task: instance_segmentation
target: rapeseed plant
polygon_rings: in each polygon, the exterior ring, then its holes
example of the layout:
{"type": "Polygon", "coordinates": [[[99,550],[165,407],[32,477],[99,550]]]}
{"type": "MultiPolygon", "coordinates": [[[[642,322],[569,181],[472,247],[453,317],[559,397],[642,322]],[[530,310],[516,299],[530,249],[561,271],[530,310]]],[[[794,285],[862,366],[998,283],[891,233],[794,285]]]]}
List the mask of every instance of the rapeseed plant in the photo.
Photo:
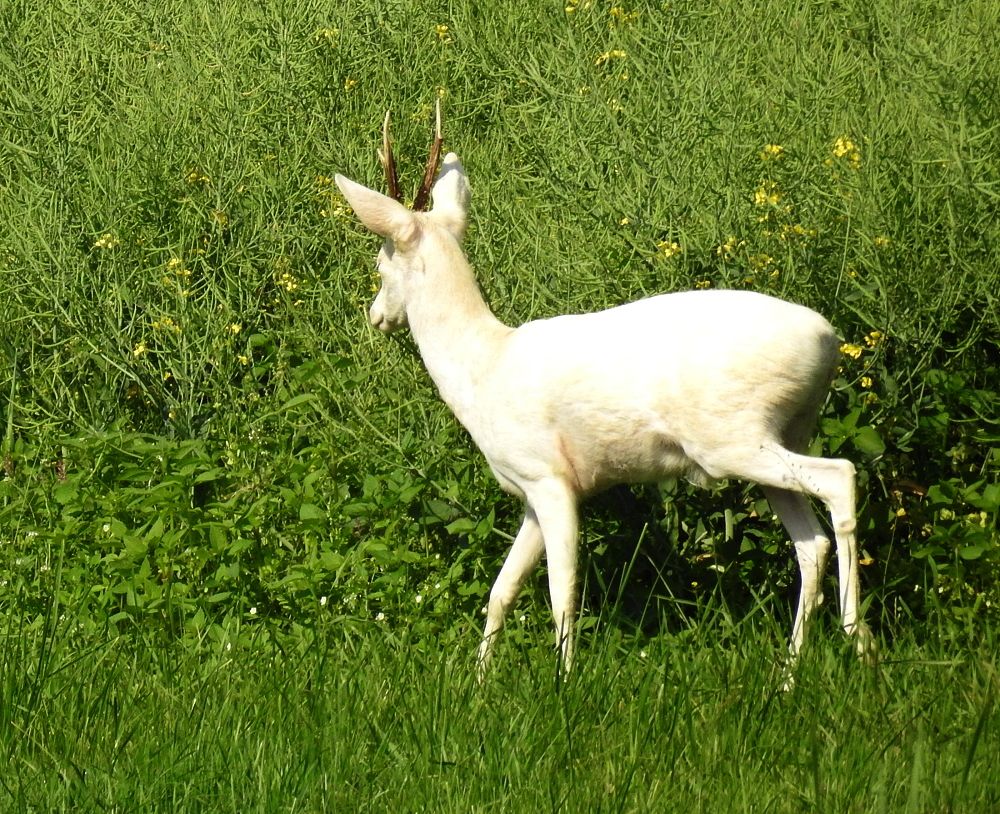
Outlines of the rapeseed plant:
{"type": "Polygon", "coordinates": [[[602,67],[614,60],[619,60],[627,58],[627,55],[625,51],[620,49],[613,49],[600,53],[594,62],[594,65],[598,67],[602,67]]]}
{"type": "Polygon", "coordinates": [[[738,241],[736,236],[729,236],[725,242],[716,247],[715,251],[717,256],[727,259],[733,257],[738,249],[744,245],[744,241],[738,241]]]}
{"type": "Polygon", "coordinates": [[[679,255],[682,253],[682,248],[678,242],[667,240],[661,240],[656,245],[660,257],[664,259],[669,259],[679,255]]]}
{"type": "MultiPolygon", "coordinates": [[[[846,136],[840,136],[835,140],[832,150],[834,159],[844,159],[852,169],[858,169],[861,164],[861,156],[860,149],[854,141],[846,136]]],[[[831,163],[828,159],[827,163],[831,163]]]]}
{"type": "Polygon", "coordinates": [[[627,11],[621,6],[613,6],[610,10],[609,14],[612,19],[611,25],[622,25],[634,23],[638,18],[639,14],[638,11],[627,11]]]}
{"type": "Polygon", "coordinates": [[[783,195],[776,182],[772,180],[764,180],[757,188],[754,193],[754,204],[758,207],[777,206],[782,199],[783,195]]]}
{"type": "Polygon", "coordinates": [[[150,324],[155,331],[171,332],[175,334],[181,334],[181,327],[171,316],[163,316],[159,320],[155,320],[150,324]]]}
{"type": "Polygon", "coordinates": [[[105,233],[94,242],[93,246],[95,249],[108,250],[116,248],[120,245],[120,241],[116,236],[111,233],[105,233]]]}

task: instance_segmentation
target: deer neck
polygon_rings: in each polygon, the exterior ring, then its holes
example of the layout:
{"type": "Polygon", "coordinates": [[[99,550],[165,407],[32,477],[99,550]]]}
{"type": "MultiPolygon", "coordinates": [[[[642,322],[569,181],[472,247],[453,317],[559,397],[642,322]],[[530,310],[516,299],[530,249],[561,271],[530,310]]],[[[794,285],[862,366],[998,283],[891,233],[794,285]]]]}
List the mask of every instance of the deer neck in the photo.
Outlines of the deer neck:
{"type": "Polygon", "coordinates": [[[484,300],[471,268],[463,256],[444,251],[441,256],[425,266],[419,292],[409,302],[407,315],[411,333],[419,348],[422,359],[442,398],[466,427],[477,402],[477,383],[491,370],[504,338],[512,330],[497,319],[484,300]]]}

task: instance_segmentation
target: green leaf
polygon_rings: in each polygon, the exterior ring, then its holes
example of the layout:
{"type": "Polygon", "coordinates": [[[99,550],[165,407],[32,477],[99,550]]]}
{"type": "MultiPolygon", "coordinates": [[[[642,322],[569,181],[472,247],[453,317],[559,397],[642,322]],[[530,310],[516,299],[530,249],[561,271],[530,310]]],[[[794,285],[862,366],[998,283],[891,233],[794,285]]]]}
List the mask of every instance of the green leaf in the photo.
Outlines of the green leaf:
{"type": "Polygon", "coordinates": [[[433,517],[446,522],[451,520],[456,517],[457,512],[450,504],[433,498],[426,501],[426,506],[433,517]]]}
{"type": "Polygon", "coordinates": [[[477,523],[471,519],[463,517],[456,520],[448,524],[445,529],[448,534],[456,535],[459,534],[468,534],[474,532],[477,528],[477,523]]]}
{"type": "Polygon", "coordinates": [[[144,557],[147,551],[147,539],[133,535],[126,535],[123,540],[126,554],[131,559],[137,559],[140,557],[144,557]]]}
{"type": "Polygon", "coordinates": [[[299,514],[299,519],[303,521],[318,520],[322,520],[326,518],[326,513],[323,509],[316,505],[311,503],[304,503],[300,505],[299,514]]]}
{"type": "Polygon", "coordinates": [[[886,448],[885,444],[878,432],[872,426],[864,426],[857,429],[852,439],[854,446],[861,452],[869,457],[876,457],[884,453],[886,448]]]}
{"type": "Polygon", "coordinates": [[[65,505],[73,501],[76,498],[78,491],[76,483],[65,483],[55,487],[52,493],[55,500],[61,505],[65,505]]]}

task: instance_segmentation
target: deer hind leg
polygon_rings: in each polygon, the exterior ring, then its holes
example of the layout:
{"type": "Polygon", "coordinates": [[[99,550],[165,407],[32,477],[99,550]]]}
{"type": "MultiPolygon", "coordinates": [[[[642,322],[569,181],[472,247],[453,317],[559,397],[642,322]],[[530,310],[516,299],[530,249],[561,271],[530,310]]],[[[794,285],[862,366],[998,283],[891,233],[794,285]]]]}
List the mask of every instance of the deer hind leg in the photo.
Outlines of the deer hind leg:
{"type": "Polygon", "coordinates": [[[506,616],[519,594],[525,580],[538,564],[543,551],[542,533],[534,510],[527,505],[522,524],[491,590],[487,608],[487,619],[478,655],[477,673],[480,681],[484,679],[494,649],[496,637],[503,628],[506,616]]]}
{"type": "Polygon", "coordinates": [[[801,588],[790,646],[790,653],[793,663],[801,650],[812,615],[823,601],[822,582],[828,562],[831,546],[806,498],[802,494],[771,486],[765,486],[764,491],[772,510],[777,514],[791,538],[795,548],[801,577],[801,588]]]}
{"type": "Polygon", "coordinates": [[[757,482],[764,486],[811,495],[822,501],[829,511],[836,541],[839,577],[839,596],[843,629],[855,638],[859,655],[869,662],[874,656],[874,639],[860,617],[858,557],[855,505],[855,469],[848,460],[819,458],[793,453],[776,442],[769,441],[755,447],[730,449],[715,456],[710,469],[721,467],[725,473],[757,482]]]}

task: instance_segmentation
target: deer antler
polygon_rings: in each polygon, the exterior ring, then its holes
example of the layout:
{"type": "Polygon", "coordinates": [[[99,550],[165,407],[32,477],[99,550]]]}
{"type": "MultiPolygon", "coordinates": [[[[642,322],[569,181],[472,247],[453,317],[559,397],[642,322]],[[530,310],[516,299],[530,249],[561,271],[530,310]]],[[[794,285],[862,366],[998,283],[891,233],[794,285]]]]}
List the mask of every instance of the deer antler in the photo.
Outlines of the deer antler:
{"type": "Polygon", "coordinates": [[[441,123],[440,98],[436,103],[436,121],[434,138],[421,186],[417,193],[413,207],[414,211],[422,211],[426,208],[429,198],[430,191],[436,175],[443,141],[441,123]]]}
{"type": "Polygon", "coordinates": [[[402,196],[400,191],[396,167],[391,148],[391,142],[389,134],[390,122],[390,111],[386,111],[383,127],[383,144],[382,149],[378,151],[378,156],[385,172],[389,196],[402,203],[402,196]]]}
{"type": "MultiPolygon", "coordinates": [[[[443,141],[441,123],[440,99],[436,104],[436,122],[434,139],[421,185],[417,192],[413,206],[413,211],[422,211],[426,209],[429,199],[430,191],[436,175],[443,141]]],[[[377,152],[380,162],[384,168],[389,196],[400,202],[404,199],[399,186],[397,170],[392,152],[389,132],[390,124],[390,113],[388,110],[384,118],[382,148],[377,152]]]]}

